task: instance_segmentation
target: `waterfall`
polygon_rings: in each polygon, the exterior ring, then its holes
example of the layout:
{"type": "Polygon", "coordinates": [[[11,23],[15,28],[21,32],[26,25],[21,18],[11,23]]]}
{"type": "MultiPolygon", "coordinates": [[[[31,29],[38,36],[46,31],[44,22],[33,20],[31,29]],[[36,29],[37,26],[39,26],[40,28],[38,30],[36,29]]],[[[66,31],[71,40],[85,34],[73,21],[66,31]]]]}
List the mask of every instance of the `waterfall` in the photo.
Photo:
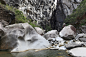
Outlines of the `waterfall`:
{"type": "Polygon", "coordinates": [[[64,20],[66,17],[64,13],[63,5],[62,4],[62,0],[57,0],[57,5],[56,9],[53,14],[51,20],[51,25],[52,29],[55,29],[59,31],[63,28],[62,27],[64,20]],[[53,22],[53,20],[54,20],[54,21],[53,22]]]}
{"type": "Polygon", "coordinates": [[[47,23],[48,24],[49,24],[51,19],[52,19],[53,22],[51,22],[51,26],[53,30],[53,26],[54,26],[57,28],[58,25],[59,26],[60,24],[62,26],[63,21],[64,21],[65,17],[71,14],[72,14],[73,10],[77,8],[78,5],[80,5],[80,2],[83,0],[17,0],[19,1],[13,0],[4,0],[8,3],[7,4],[15,6],[13,7],[18,7],[19,10],[23,12],[23,13],[26,17],[30,17],[28,18],[34,20],[32,21],[37,21],[37,24],[41,25],[44,29],[47,23]],[[62,21],[60,23],[62,24],[57,23],[58,24],[54,24],[55,23],[58,21],[60,21],[62,18],[62,21]],[[55,21],[54,18],[55,17],[54,14],[60,17],[56,17],[55,21]],[[58,4],[57,1],[60,2],[61,2],[61,4],[58,4]],[[54,13],[58,12],[57,13],[57,14],[54,13]],[[57,6],[59,5],[59,7],[57,6]],[[58,18],[59,20],[57,20],[58,18]]]}

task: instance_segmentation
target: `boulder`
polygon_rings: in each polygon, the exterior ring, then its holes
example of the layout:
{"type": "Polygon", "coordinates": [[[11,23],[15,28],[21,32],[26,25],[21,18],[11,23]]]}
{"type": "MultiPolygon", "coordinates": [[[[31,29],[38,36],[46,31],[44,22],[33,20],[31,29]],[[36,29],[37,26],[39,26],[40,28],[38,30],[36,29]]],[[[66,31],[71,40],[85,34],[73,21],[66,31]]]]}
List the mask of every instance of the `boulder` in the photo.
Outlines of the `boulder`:
{"type": "Polygon", "coordinates": [[[86,34],[84,33],[80,33],[82,34],[78,34],[75,38],[77,40],[80,38],[86,38],[86,34]]]}
{"type": "Polygon", "coordinates": [[[65,47],[68,49],[76,48],[77,47],[81,47],[83,44],[83,42],[77,41],[75,42],[71,41],[69,42],[67,43],[69,44],[65,44],[65,47]]]}
{"type": "Polygon", "coordinates": [[[52,31],[48,31],[48,32],[44,34],[44,37],[47,39],[51,38],[55,38],[59,36],[58,33],[58,31],[56,30],[50,30],[52,31]]]}
{"type": "Polygon", "coordinates": [[[71,56],[78,57],[86,57],[86,52],[85,54],[86,50],[86,47],[77,47],[79,48],[75,48],[68,51],[68,52],[71,56]]]}
{"type": "Polygon", "coordinates": [[[35,27],[36,32],[41,35],[45,34],[44,33],[44,30],[38,27],[35,27]]]}
{"type": "Polygon", "coordinates": [[[31,49],[44,49],[50,47],[50,45],[48,41],[49,40],[47,40],[36,32],[34,28],[30,25],[28,25],[25,29],[25,35],[22,39],[22,36],[20,39],[19,37],[17,41],[18,45],[10,52],[21,52],[31,49]],[[24,46],[23,47],[23,45],[24,45],[24,46]]]}
{"type": "Polygon", "coordinates": [[[70,40],[74,38],[76,34],[76,28],[74,26],[70,25],[66,26],[61,30],[59,34],[62,38],[66,40],[70,40]]]}

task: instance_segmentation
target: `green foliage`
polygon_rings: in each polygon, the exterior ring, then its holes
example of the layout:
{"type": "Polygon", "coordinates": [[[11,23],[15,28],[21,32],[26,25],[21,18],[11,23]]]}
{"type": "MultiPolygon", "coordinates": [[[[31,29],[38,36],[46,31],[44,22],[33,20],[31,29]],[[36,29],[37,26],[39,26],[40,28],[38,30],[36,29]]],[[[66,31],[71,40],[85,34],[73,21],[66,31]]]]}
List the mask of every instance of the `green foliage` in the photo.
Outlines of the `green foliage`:
{"type": "Polygon", "coordinates": [[[24,17],[23,13],[17,9],[12,6],[10,6],[6,5],[6,6],[1,4],[0,2],[0,5],[5,9],[11,11],[15,13],[15,22],[18,23],[24,23],[28,21],[26,18],[27,17],[24,17]]]}
{"type": "Polygon", "coordinates": [[[41,28],[38,24],[37,26],[37,21],[32,21],[32,19],[29,19],[29,24],[34,27],[40,27],[41,28]]]}
{"type": "Polygon", "coordinates": [[[20,11],[12,6],[4,5],[3,6],[0,2],[0,5],[5,9],[11,11],[15,13],[15,23],[24,23],[29,21],[29,24],[34,27],[41,27],[39,26],[38,26],[36,21],[34,22],[33,20],[32,22],[30,18],[29,20],[23,15],[22,11],[20,11]]]}
{"type": "Polygon", "coordinates": [[[47,32],[51,30],[51,25],[46,25],[46,30],[45,28],[46,32],[47,32]]]}
{"type": "MultiPolygon", "coordinates": [[[[70,16],[67,16],[66,20],[65,18],[65,23],[68,24],[73,24],[77,21],[77,17],[79,17],[84,16],[82,15],[86,13],[86,0],[82,1],[80,5],[79,5],[77,9],[76,8],[70,16]]],[[[86,19],[83,19],[81,22],[81,24],[86,24],[86,19]]]]}
{"type": "Polygon", "coordinates": [[[16,20],[17,23],[23,22],[24,23],[29,21],[25,18],[27,17],[24,17],[23,13],[20,11],[16,9],[15,12],[16,18],[15,16],[16,20]]]}

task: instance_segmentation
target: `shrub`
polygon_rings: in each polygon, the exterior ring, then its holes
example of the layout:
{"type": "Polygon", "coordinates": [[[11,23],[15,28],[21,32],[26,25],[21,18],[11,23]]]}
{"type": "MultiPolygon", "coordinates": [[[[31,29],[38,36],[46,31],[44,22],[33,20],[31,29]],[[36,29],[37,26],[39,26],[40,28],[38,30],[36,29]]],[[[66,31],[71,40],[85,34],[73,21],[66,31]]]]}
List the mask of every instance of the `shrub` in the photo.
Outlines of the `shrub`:
{"type": "MultiPolygon", "coordinates": [[[[65,18],[65,22],[67,25],[72,24],[76,24],[74,23],[80,19],[76,19],[79,17],[82,17],[84,13],[85,15],[86,11],[86,0],[85,0],[83,1],[82,1],[80,5],[79,5],[77,9],[75,9],[71,15],[67,16],[66,20],[65,18]]],[[[82,25],[86,24],[86,19],[82,19],[80,22],[81,26],[82,25]]]]}
{"type": "Polygon", "coordinates": [[[27,19],[23,14],[22,11],[20,11],[12,6],[7,5],[3,5],[0,3],[1,6],[5,9],[11,11],[15,13],[15,23],[24,23],[29,21],[29,24],[33,26],[34,27],[41,27],[37,25],[36,21],[34,22],[35,21],[31,21],[31,19],[27,19]]]}

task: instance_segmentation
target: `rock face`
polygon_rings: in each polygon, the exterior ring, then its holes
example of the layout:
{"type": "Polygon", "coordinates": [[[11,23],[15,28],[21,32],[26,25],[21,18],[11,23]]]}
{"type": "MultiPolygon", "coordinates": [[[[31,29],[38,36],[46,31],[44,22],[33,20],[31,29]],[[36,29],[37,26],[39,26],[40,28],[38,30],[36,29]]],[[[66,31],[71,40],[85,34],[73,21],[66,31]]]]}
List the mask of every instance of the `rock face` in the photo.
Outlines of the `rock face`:
{"type": "Polygon", "coordinates": [[[0,4],[0,20],[2,23],[2,20],[6,20],[5,21],[9,23],[7,24],[14,24],[15,22],[15,16],[14,12],[12,12],[8,10],[4,9],[0,4]]]}
{"type": "Polygon", "coordinates": [[[71,14],[72,13],[74,9],[76,9],[79,4],[80,4],[82,0],[69,0],[71,1],[67,0],[61,0],[63,1],[64,11],[66,15],[66,16],[71,14]]]}
{"type": "Polygon", "coordinates": [[[69,39],[73,39],[75,37],[76,33],[76,28],[74,26],[70,25],[67,25],[69,26],[65,26],[60,32],[59,35],[65,39],[68,40],[69,39]]]}
{"type": "MultiPolygon", "coordinates": [[[[45,26],[45,25],[50,23],[50,20],[53,14],[52,14],[54,10],[56,9],[57,6],[57,0],[5,0],[7,4],[9,4],[9,5],[13,5],[14,7],[16,7],[24,13],[25,16],[28,16],[31,19],[35,21],[37,21],[38,24],[40,24],[42,27],[45,26]]],[[[62,15],[64,13],[66,17],[68,15],[70,15],[73,12],[73,10],[77,8],[77,6],[78,6],[82,0],[61,0],[62,2],[61,4],[63,5],[58,8],[61,9],[63,7],[63,10],[60,10],[64,12],[59,14],[59,15],[62,15]]],[[[65,19],[62,19],[62,21],[65,19]]],[[[54,22],[54,19],[53,22],[54,22]]],[[[58,14],[57,14],[58,15],[58,14]]],[[[60,20],[60,19],[59,19],[60,20]]]]}

